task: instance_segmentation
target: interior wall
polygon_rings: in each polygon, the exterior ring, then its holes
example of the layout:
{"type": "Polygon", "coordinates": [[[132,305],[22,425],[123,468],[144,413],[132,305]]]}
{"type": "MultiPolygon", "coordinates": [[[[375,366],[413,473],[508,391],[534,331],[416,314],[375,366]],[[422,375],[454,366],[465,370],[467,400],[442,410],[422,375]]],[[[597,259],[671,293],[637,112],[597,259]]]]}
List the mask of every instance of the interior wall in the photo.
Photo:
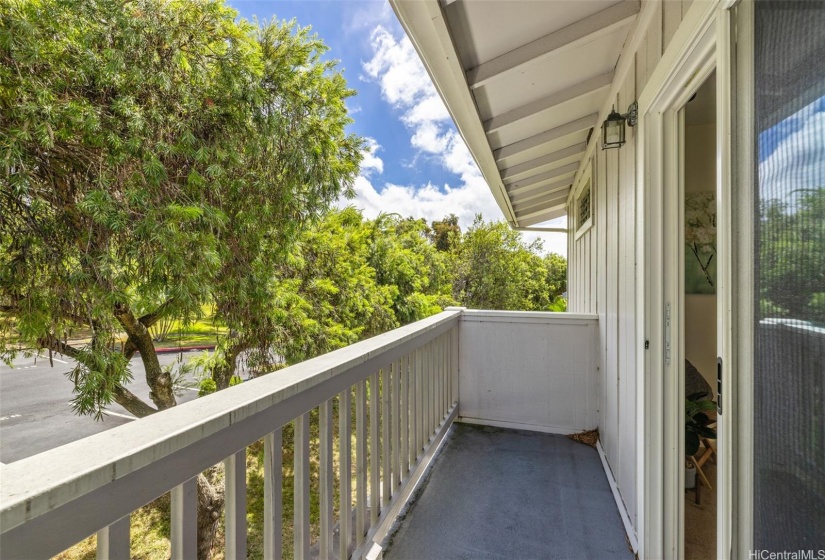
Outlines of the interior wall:
{"type": "MultiPolygon", "coordinates": [[[[717,350],[716,294],[689,294],[685,293],[685,357],[697,368],[714,391],[716,381],[715,376],[717,350]]],[[[715,123],[686,125],[685,160],[685,193],[689,193],[715,190],[715,164],[716,132],[715,123]]],[[[686,110],[690,112],[692,108],[689,103],[686,110]]],[[[700,95],[709,93],[700,90],[700,95]]]]}
{"type": "MultiPolygon", "coordinates": [[[[638,453],[641,440],[637,416],[637,361],[643,358],[643,341],[636,338],[636,299],[635,292],[638,276],[637,261],[641,248],[636,245],[637,226],[636,199],[639,195],[636,173],[637,136],[634,128],[626,129],[626,144],[619,149],[602,150],[598,140],[591,162],[594,188],[591,201],[594,219],[592,228],[575,240],[574,221],[569,219],[569,311],[599,314],[600,407],[599,411],[601,444],[634,530],[638,531],[637,477],[639,468],[638,453]]],[[[634,31],[645,35],[635,52],[622,51],[617,67],[621,66],[623,57],[633,57],[630,71],[624,76],[615,96],[608,100],[607,107],[613,105],[622,112],[639,97],[685,15],[692,4],[692,0],[643,1],[643,10],[653,10],[648,27],[634,31]]],[[[568,216],[576,215],[572,199],[568,208],[568,216]]]]}

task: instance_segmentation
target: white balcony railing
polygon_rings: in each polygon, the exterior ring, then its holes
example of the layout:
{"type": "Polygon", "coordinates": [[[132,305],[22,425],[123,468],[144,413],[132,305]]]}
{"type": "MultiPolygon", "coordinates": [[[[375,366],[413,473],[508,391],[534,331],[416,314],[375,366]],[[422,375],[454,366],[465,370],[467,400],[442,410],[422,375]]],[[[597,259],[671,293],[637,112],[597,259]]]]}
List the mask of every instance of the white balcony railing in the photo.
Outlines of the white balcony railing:
{"type": "Polygon", "coordinates": [[[466,421],[561,432],[595,428],[598,396],[596,364],[598,333],[595,316],[537,313],[475,312],[451,308],[435,316],[151,416],[2,467],[0,482],[0,544],[4,558],[50,557],[97,532],[98,558],[129,558],[129,516],[134,510],[171,491],[171,542],[173,559],[196,557],[196,476],[222,460],[225,466],[225,526],[227,558],[246,558],[246,446],[264,439],[264,558],[279,558],[282,550],[281,427],[294,421],[294,558],[308,558],[310,545],[310,498],[320,501],[319,558],[363,558],[383,540],[455,418],[461,401],[466,421]],[[319,408],[320,486],[317,496],[310,496],[310,411],[319,408]],[[354,518],[341,506],[337,550],[333,550],[333,452],[339,452],[340,504],[354,503],[354,518]],[[350,414],[340,414],[338,448],[333,450],[333,399],[338,399],[339,410],[349,410],[355,397],[355,449],[351,449],[350,414]],[[350,481],[355,469],[355,497],[350,481]]]}

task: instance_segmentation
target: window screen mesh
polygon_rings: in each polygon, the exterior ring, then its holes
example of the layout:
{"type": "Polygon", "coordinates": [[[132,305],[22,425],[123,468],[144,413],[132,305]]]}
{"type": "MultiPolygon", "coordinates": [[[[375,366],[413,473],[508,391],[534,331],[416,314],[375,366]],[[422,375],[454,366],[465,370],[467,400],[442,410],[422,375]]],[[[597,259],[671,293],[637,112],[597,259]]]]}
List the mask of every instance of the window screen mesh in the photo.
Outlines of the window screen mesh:
{"type": "Polygon", "coordinates": [[[754,545],[757,550],[790,551],[825,549],[825,1],[796,2],[785,0],[755,2],[754,63],[755,67],[757,172],[756,301],[754,396],[754,545]]]}
{"type": "Polygon", "coordinates": [[[589,183],[583,191],[578,200],[578,227],[583,226],[591,217],[591,188],[589,183]]]}

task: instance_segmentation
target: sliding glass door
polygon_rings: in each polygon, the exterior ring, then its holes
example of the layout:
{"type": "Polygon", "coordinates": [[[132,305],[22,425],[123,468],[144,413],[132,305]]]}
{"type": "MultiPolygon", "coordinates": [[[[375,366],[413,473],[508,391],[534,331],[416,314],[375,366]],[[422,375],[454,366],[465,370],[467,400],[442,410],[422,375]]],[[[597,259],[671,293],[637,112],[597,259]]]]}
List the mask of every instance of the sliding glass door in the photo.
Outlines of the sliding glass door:
{"type": "Polygon", "coordinates": [[[751,324],[744,328],[752,354],[752,377],[752,441],[752,545],[755,550],[774,551],[825,550],[825,1],[756,0],[752,8],[752,85],[754,114],[751,129],[752,170],[750,188],[752,257],[751,324]]]}

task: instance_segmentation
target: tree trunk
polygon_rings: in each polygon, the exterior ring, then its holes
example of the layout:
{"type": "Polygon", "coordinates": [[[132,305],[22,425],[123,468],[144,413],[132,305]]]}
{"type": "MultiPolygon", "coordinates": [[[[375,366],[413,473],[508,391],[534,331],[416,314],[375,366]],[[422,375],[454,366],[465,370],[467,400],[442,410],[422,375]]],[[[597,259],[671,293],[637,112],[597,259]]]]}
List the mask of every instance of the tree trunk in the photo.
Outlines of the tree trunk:
{"type": "Polygon", "coordinates": [[[132,312],[126,304],[115,304],[114,314],[124,329],[131,343],[140,353],[146,373],[146,381],[150,388],[150,397],[159,410],[167,409],[176,405],[171,376],[161,368],[158,359],[151,336],[147,328],[132,312]]]}
{"type": "Polygon", "coordinates": [[[239,342],[234,344],[230,344],[228,348],[224,351],[224,363],[217,365],[212,372],[212,378],[216,384],[217,390],[221,390],[229,387],[231,377],[235,374],[237,358],[245,348],[245,344],[239,342]]]}
{"type": "Polygon", "coordinates": [[[114,400],[130,413],[139,418],[142,418],[158,411],[148,405],[130,391],[121,385],[116,385],[113,390],[114,400]]]}
{"type": "Polygon", "coordinates": [[[210,560],[216,531],[225,502],[224,496],[216,487],[212,486],[204,475],[200,474],[197,478],[197,497],[198,501],[197,514],[197,527],[198,539],[197,556],[198,560],[210,560]]]}

